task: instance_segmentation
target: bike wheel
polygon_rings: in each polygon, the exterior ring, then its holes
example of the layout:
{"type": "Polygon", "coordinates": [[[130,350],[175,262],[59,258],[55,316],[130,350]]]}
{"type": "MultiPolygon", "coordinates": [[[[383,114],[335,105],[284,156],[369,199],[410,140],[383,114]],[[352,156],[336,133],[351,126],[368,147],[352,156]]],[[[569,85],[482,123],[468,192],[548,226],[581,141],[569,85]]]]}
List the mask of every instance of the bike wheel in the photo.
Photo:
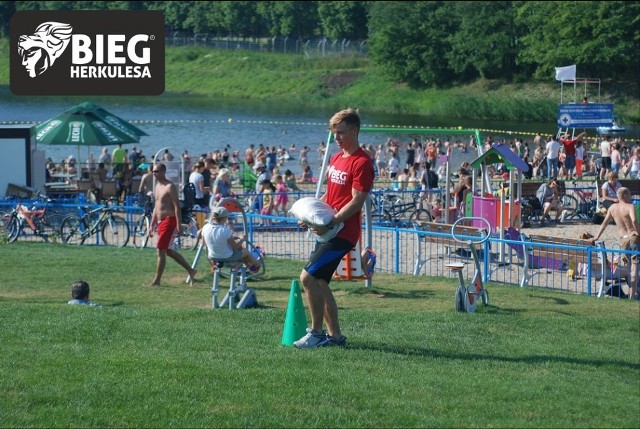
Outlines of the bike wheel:
{"type": "Polygon", "coordinates": [[[411,223],[424,221],[425,222],[432,222],[432,218],[428,210],[424,209],[417,209],[410,215],[409,220],[411,223]]]}
{"type": "Polygon", "coordinates": [[[481,301],[485,306],[490,304],[488,303],[490,303],[488,291],[484,288],[483,287],[481,294],[481,301]]]}
{"type": "Polygon", "coordinates": [[[49,238],[54,238],[60,234],[60,228],[62,223],[63,217],[62,215],[55,213],[50,215],[46,215],[41,221],[40,226],[40,232],[45,241],[49,241],[49,238]]]}
{"type": "Polygon", "coordinates": [[[565,210],[566,210],[570,213],[574,213],[577,211],[579,204],[577,199],[572,195],[571,195],[566,194],[561,197],[561,203],[565,210]]]}
{"type": "Polygon", "coordinates": [[[15,242],[21,234],[24,220],[19,219],[16,215],[12,215],[9,225],[9,231],[8,242],[15,242]]]}
{"type": "Polygon", "coordinates": [[[197,237],[198,227],[197,221],[193,217],[189,216],[182,216],[181,228],[182,234],[174,238],[174,248],[177,250],[193,250],[197,247],[198,243],[197,237]]]}
{"type": "Polygon", "coordinates": [[[464,312],[465,310],[465,298],[466,292],[465,288],[461,285],[458,285],[456,289],[455,298],[455,310],[459,312],[464,312]]]}
{"type": "Polygon", "coordinates": [[[11,212],[6,213],[0,213],[0,243],[10,242],[10,237],[12,236],[13,228],[15,228],[14,219],[11,212]]]}
{"type": "Polygon", "coordinates": [[[128,242],[130,235],[130,230],[126,221],[122,217],[111,215],[103,223],[101,227],[101,237],[104,244],[109,246],[124,247],[128,242]]]}
{"type": "Polygon", "coordinates": [[[139,248],[144,248],[147,246],[149,238],[150,222],[149,217],[145,215],[141,215],[138,220],[134,226],[132,233],[132,238],[134,247],[139,248]]]}
{"type": "Polygon", "coordinates": [[[85,227],[81,218],[76,215],[67,215],[62,221],[60,227],[60,237],[62,242],[66,244],[75,245],[79,245],[83,244],[85,238],[84,235],[85,227]]]}
{"type": "Polygon", "coordinates": [[[394,222],[395,218],[393,213],[386,209],[383,209],[381,218],[380,218],[383,225],[384,226],[389,226],[394,222]]]}

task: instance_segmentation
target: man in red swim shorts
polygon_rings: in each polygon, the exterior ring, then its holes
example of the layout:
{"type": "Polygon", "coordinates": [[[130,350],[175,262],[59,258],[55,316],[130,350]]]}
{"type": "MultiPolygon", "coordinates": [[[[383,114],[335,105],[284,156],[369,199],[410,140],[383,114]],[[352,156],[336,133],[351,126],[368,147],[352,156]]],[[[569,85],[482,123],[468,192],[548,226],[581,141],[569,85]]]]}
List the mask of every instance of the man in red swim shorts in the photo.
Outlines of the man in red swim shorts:
{"type": "Polygon", "coordinates": [[[167,255],[180,264],[189,274],[189,282],[192,287],[196,272],[184,258],[181,254],[170,248],[175,234],[180,234],[180,226],[181,212],[178,194],[176,186],[166,178],[166,165],[159,163],[154,166],[152,171],[156,179],[155,200],[155,204],[151,223],[150,234],[157,225],[158,238],[157,241],[157,265],[155,277],[151,286],[159,286],[161,278],[165,268],[167,255]]]}

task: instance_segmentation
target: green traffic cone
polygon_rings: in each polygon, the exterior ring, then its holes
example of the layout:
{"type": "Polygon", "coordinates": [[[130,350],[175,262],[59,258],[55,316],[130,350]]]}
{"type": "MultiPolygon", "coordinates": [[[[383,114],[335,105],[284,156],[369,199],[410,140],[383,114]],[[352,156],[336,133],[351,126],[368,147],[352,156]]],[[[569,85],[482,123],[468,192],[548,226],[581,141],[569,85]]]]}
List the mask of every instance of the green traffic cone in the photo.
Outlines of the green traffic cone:
{"type": "Polygon", "coordinates": [[[285,346],[293,346],[293,342],[303,337],[306,333],[307,324],[306,315],[302,299],[299,281],[294,279],[292,282],[289,301],[282,335],[281,344],[285,346]]]}

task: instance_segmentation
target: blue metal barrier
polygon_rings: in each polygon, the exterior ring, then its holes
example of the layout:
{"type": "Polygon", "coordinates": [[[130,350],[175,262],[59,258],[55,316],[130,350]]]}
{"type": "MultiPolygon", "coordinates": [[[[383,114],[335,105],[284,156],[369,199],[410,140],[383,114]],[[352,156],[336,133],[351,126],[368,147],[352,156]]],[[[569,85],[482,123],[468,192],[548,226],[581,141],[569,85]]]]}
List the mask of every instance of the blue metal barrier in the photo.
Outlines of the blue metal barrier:
{"type": "MultiPolygon", "coordinates": [[[[525,267],[522,259],[514,250],[514,246],[522,245],[526,252],[535,249],[538,254],[556,255],[566,251],[570,246],[532,242],[524,243],[506,235],[504,239],[492,236],[480,249],[482,260],[484,281],[519,286],[527,274],[526,270],[535,270],[535,276],[531,276],[526,286],[594,296],[597,292],[596,285],[600,284],[595,273],[600,269],[594,265],[596,247],[585,247],[584,261],[586,265],[574,268],[581,275],[567,276],[568,269],[553,269],[546,267],[525,267]],[[505,249],[501,255],[499,249],[505,249]]],[[[376,271],[395,274],[413,274],[419,254],[430,262],[424,265],[426,277],[451,277],[450,271],[445,266],[453,260],[466,262],[464,275],[471,279],[473,265],[465,245],[440,245],[423,239],[426,235],[437,238],[452,238],[449,232],[432,232],[400,227],[373,225],[372,246],[377,255],[376,271]]],[[[306,261],[315,246],[315,241],[310,233],[299,228],[296,219],[288,216],[265,216],[254,213],[247,213],[248,237],[250,241],[262,247],[270,257],[306,261]]],[[[124,215],[131,228],[144,210],[133,197],[116,208],[124,215]]],[[[81,207],[77,202],[59,201],[49,205],[50,209],[61,214],[74,213],[81,207]]],[[[617,243],[610,243],[604,252],[611,259],[640,255],[640,251],[622,251],[617,243]]],[[[13,199],[0,200],[0,211],[4,212],[13,208],[18,201],[13,199]]],[[[38,202],[21,199],[25,205],[38,202]]],[[[307,193],[300,193],[298,197],[307,196],[307,193]]],[[[198,212],[209,214],[207,209],[198,212]]]]}

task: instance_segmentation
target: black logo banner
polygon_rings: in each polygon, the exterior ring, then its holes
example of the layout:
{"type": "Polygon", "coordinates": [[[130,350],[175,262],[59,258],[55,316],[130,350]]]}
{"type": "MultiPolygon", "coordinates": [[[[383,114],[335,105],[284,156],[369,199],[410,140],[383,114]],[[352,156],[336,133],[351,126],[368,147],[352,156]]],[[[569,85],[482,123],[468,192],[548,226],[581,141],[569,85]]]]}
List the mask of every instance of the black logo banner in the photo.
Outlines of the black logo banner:
{"type": "Polygon", "coordinates": [[[165,78],[165,55],[164,14],[159,11],[19,11],[12,16],[10,24],[11,49],[10,84],[12,93],[16,95],[159,95],[164,92],[165,78]]]}

